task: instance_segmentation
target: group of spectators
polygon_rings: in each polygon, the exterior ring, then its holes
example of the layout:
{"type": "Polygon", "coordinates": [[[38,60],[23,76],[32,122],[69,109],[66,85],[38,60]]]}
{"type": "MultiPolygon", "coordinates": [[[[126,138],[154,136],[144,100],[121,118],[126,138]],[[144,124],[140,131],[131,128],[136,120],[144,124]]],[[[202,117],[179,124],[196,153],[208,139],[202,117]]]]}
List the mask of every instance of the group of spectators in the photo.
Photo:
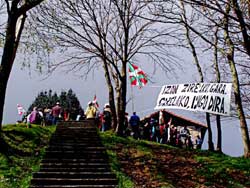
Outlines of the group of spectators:
{"type": "Polygon", "coordinates": [[[111,129],[112,118],[110,106],[107,102],[104,106],[103,111],[99,111],[98,106],[98,104],[94,102],[90,101],[88,104],[88,106],[85,112],[86,119],[95,119],[99,129],[102,131],[105,131],[111,129]]]}
{"type": "Polygon", "coordinates": [[[69,115],[69,113],[65,110],[62,109],[59,102],[57,102],[55,106],[51,108],[45,107],[47,108],[42,109],[42,108],[33,107],[33,109],[30,113],[23,117],[23,122],[27,123],[28,125],[31,124],[37,124],[45,126],[46,125],[50,125],[55,124],[59,121],[57,120],[67,120],[67,118],[69,115]]]}
{"type": "MultiPolygon", "coordinates": [[[[172,124],[172,118],[166,123],[162,111],[159,112],[159,117],[155,118],[153,117],[149,118],[147,122],[143,124],[142,123],[139,116],[138,116],[135,111],[129,119],[128,114],[129,113],[125,113],[125,119],[124,126],[122,131],[122,135],[127,136],[132,136],[136,139],[143,139],[160,143],[165,144],[169,144],[175,146],[193,148],[201,148],[202,141],[199,135],[194,139],[191,134],[187,126],[179,127],[172,124]]],[[[84,114],[84,111],[79,112],[77,116],[73,119],[70,116],[70,112],[66,110],[61,107],[58,101],[55,106],[51,108],[40,109],[36,107],[34,107],[32,112],[26,116],[24,121],[26,121],[28,125],[31,124],[49,125],[53,124],[55,125],[60,120],[64,121],[73,120],[79,121],[80,120],[88,119],[92,119],[96,121],[98,128],[102,131],[106,131],[112,128],[112,115],[109,103],[105,103],[103,110],[101,111],[97,108],[99,107],[97,103],[90,100],[84,114]]]]}
{"type": "Polygon", "coordinates": [[[167,122],[166,123],[162,111],[159,112],[159,117],[156,118],[152,117],[147,119],[149,120],[142,124],[140,120],[139,116],[137,116],[135,111],[128,121],[129,122],[129,126],[127,127],[131,130],[129,131],[124,131],[128,133],[128,136],[131,135],[136,139],[142,139],[156,142],[164,144],[168,144],[179,147],[184,148],[195,148],[200,149],[202,144],[202,140],[200,136],[198,134],[194,139],[194,135],[190,134],[190,132],[187,126],[176,126],[172,124],[172,119],[171,119],[167,122]]]}
{"type": "Polygon", "coordinates": [[[84,110],[80,110],[78,114],[76,115],[72,115],[68,110],[61,107],[59,102],[56,103],[54,107],[50,108],[43,108],[45,109],[34,107],[32,111],[33,112],[31,112],[23,117],[23,122],[27,123],[28,125],[31,124],[37,124],[46,126],[47,125],[56,125],[59,120],[64,121],[74,120],[78,121],[86,119],[94,119],[98,123],[98,127],[103,131],[109,130],[111,127],[112,118],[111,113],[110,106],[107,102],[104,106],[104,107],[103,111],[99,111],[97,102],[91,101],[90,100],[84,114],[84,110]]]}

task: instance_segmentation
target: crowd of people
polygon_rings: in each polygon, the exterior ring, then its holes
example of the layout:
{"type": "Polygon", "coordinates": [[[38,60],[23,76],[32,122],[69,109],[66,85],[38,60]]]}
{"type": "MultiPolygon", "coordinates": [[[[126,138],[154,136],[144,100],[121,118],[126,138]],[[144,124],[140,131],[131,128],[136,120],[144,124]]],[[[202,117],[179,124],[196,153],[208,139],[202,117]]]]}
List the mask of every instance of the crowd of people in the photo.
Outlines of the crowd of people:
{"type": "MultiPolygon", "coordinates": [[[[153,117],[149,118],[146,122],[142,122],[139,117],[134,111],[130,118],[126,112],[124,126],[122,132],[122,136],[132,136],[136,139],[142,139],[146,140],[153,141],[164,144],[169,144],[175,146],[189,148],[201,148],[202,140],[198,134],[195,139],[190,133],[189,129],[185,126],[176,126],[172,124],[172,118],[167,123],[161,110],[157,118],[153,117]]],[[[112,129],[112,115],[109,103],[105,104],[101,112],[97,103],[90,100],[84,114],[84,110],[82,110],[76,115],[72,117],[69,111],[61,107],[59,102],[56,103],[54,107],[42,109],[34,107],[32,112],[26,116],[24,116],[24,121],[28,124],[38,124],[46,126],[47,125],[56,125],[59,120],[63,121],[74,120],[78,121],[86,119],[91,119],[95,120],[100,131],[106,131],[112,129]]]]}
{"type": "Polygon", "coordinates": [[[195,148],[200,149],[202,144],[202,140],[199,134],[195,136],[191,134],[187,126],[179,126],[173,125],[172,121],[172,117],[168,122],[166,122],[162,111],[159,112],[159,117],[155,118],[156,117],[151,117],[145,122],[141,122],[139,116],[138,116],[135,111],[128,121],[129,123],[128,129],[130,129],[130,131],[124,131],[128,133],[127,136],[131,135],[132,136],[136,139],[142,139],[150,141],[159,142],[157,143],[167,144],[183,148],[195,148]]]}
{"type": "Polygon", "coordinates": [[[56,125],[58,121],[67,121],[71,120],[80,121],[86,119],[92,119],[96,120],[97,123],[100,130],[105,131],[111,129],[112,116],[111,115],[110,105],[108,103],[104,105],[104,108],[102,112],[99,111],[98,107],[96,102],[90,100],[84,114],[84,110],[80,110],[78,114],[71,114],[68,109],[63,109],[58,101],[53,107],[49,108],[47,107],[43,109],[41,108],[33,107],[33,109],[30,113],[26,114],[24,114],[22,121],[22,122],[27,123],[27,125],[33,124],[44,125],[42,126],[51,125],[56,125]]]}
{"type": "Polygon", "coordinates": [[[79,110],[78,114],[71,114],[68,109],[63,109],[58,101],[53,107],[47,107],[43,109],[41,108],[33,107],[33,109],[30,113],[26,114],[24,114],[22,121],[22,122],[27,123],[27,125],[33,124],[44,125],[42,126],[52,125],[56,125],[59,120],[61,121],[76,120],[77,117],[79,121],[85,118],[83,110],[79,110]]]}

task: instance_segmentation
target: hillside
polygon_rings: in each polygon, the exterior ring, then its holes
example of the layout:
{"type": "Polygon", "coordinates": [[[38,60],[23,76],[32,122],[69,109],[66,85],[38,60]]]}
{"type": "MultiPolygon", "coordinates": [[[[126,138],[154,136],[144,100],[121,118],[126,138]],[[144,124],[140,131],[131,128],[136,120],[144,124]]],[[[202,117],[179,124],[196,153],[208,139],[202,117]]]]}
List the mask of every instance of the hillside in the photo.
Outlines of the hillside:
{"type": "Polygon", "coordinates": [[[17,125],[7,125],[3,127],[4,140],[8,143],[9,148],[7,153],[0,153],[0,188],[21,188],[28,187],[30,180],[32,176],[32,172],[38,170],[40,161],[41,160],[45,150],[45,148],[48,144],[51,135],[55,130],[55,126],[43,127],[36,125],[32,125],[31,128],[27,128],[24,124],[17,125]]]}
{"type": "Polygon", "coordinates": [[[172,147],[165,145],[158,144],[146,141],[139,141],[128,138],[121,138],[116,136],[110,132],[106,132],[100,134],[104,144],[108,150],[109,155],[111,156],[112,166],[114,170],[120,177],[120,187],[144,187],[185,188],[236,188],[245,188],[250,187],[250,160],[242,158],[234,158],[221,154],[217,154],[206,151],[194,150],[186,150],[172,147]]]}
{"type": "MultiPolygon", "coordinates": [[[[242,158],[235,158],[224,155],[211,153],[206,151],[190,150],[185,150],[146,141],[138,141],[131,138],[123,138],[115,136],[112,132],[99,133],[102,140],[107,149],[113,171],[115,172],[118,178],[120,188],[149,188],[153,187],[172,188],[231,188],[237,188],[250,187],[250,160],[242,158]]],[[[39,163],[43,155],[51,135],[55,130],[54,126],[48,127],[44,127],[33,125],[29,129],[22,125],[8,125],[3,128],[4,137],[10,147],[9,154],[0,154],[0,187],[13,188],[25,188],[29,186],[32,172],[39,170],[39,163]]]]}

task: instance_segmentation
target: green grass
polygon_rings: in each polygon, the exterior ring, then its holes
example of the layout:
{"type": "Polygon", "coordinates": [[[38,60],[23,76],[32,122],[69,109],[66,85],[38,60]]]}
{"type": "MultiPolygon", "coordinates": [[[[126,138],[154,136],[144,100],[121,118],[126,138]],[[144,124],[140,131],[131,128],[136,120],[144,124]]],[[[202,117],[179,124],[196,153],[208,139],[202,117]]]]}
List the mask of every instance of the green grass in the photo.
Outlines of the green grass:
{"type": "Polygon", "coordinates": [[[118,187],[121,188],[129,188],[134,187],[134,184],[130,178],[120,170],[120,164],[117,158],[116,153],[111,150],[116,146],[117,143],[122,143],[126,144],[133,143],[127,139],[115,136],[111,131],[107,131],[103,133],[100,133],[103,143],[107,149],[107,154],[108,154],[111,166],[111,170],[115,173],[118,180],[118,187]]]}
{"type": "Polygon", "coordinates": [[[29,187],[29,183],[32,177],[32,172],[39,170],[39,166],[42,156],[43,156],[50,137],[55,130],[56,126],[43,127],[36,125],[32,125],[31,128],[27,128],[23,123],[18,125],[7,125],[3,126],[3,136],[10,148],[10,152],[7,154],[0,153],[0,187],[7,188],[24,188],[29,187]]]}
{"type": "MultiPolygon", "coordinates": [[[[125,156],[129,147],[135,149],[135,155],[139,155],[144,156],[140,160],[154,158],[152,151],[152,148],[160,147],[161,149],[172,150],[179,158],[183,158],[184,161],[187,155],[195,160],[200,164],[199,168],[195,169],[195,176],[202,178],[205,178],[205,182],[203,184],[207,186],[222,185],[228,188],[235,188],[250,187],[250,160],[242,157],[232,157],[222,154],[199,150],[184,150],[170,146],[151,142],[147,141],[141,141],[135,140],[130,137],[126,138],[119,137],[110,131],[105,132],[100,134],[103,143],[105,147],[109,149],[108,153],[111,159],[111,165],[116,174],[120,174],[127,179],[130,178],[120,170],[119,166],[119,162],[116,156],[115,149],[118,144],[123,144],[123,152],[125,156]]],[[[156,174],[155,175],[160,181],[165,182],[169,182],[164,178],[164,174],[160,174],[162,173],[156,169],[155,170],[156,174]]],[[[197,182],[198,186],[199,185],[203,183],[198,182],[197,182]]],[[[166,185],[166,187],[171,187],[171,185],[166,185]]],[[[133,187],[132,185],[127,187],[133,187]]]]}
{"type": "Polygon", "coordinates": [[[243,187],[247,185],[250,186],[250,182],[249,180],[243,183],[245,184],[243,186],[242,183],[232,178],[231,174],[235,174],[239,175],[240,174],[243,176],[250,176],[250,160],[242,157],[231,157],[223,154],[219,154],[206,151],[202,153],[199,153],[201,154],[195,156],[196,160],[202,164],[203,164],[203,168],[199,169],[198,172],[201,176],[205,176],[208,180],[207,184],[211,183],[209,182],[214,182],[221,183],[220,181],[221,179],[226,180],[224,181],[228,183],[228,187],[236,188],[239,187],[243,187]]]}
{"type": "MultiPolygon", "coordinates": [[[[199,168],[196,168],[194,176],[197,176],[197,179],[204,179],[204,182],[197,182],[198,187],[202,184],[212,188],[215,185],[222,185],[228,188],[237,188],[250,187],[250,160],[239,157],[231,157],[226,155],[199,150],[184,150],[166,145],[163,145],[147,141],[135,140],[130,137],[126,138],[118,137],[111,130],[100,134],[103,143],[107,149],[112,170],[117,176],[120,188],[130,188],[135,187],[135,182],[133,182],[131,177],[121,170],[122,165],[117,156],[117,149],[120,144],[122,151],[120,151],[124,159],[129,158],[129,157],[146,167],[149,163],[151,164],[150,171],[147,171],[153,178],[161,183],[161,187],[170,188],[175,187],[167,178],[163,172],[158,169],[155,161],[156,157],[152,151],[158,149],[172,151],[177,158],[173,158],[172,160],[178,159],[182,161],[188,156],[199,163],[199,168]]],[[[3,127],[3,135],[5,140],[11,148],[10,152],[7,154],[0,153],[0,188],[27,188],[32,177],[32,172],[39,171],[39,164],[43,156],[50,137],[55,130],[56,126],[42,127],[37,125],[33,125],[29,128],[22,124],[18,125],[7,125],[3,127]]]]}

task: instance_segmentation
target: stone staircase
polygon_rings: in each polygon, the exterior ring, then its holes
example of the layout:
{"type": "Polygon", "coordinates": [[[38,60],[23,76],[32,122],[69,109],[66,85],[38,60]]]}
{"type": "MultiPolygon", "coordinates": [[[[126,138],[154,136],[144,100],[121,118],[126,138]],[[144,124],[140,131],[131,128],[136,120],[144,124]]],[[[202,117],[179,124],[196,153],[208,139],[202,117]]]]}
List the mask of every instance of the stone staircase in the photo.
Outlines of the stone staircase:
{"type": "Polygon", "coordinates": [[[49,147],[47,149],[44,158],[41,163],[40,171],[33,174],[30,187],[33,188],[41,187],[52,188],[60,187],[95,188],[112,188],[117,187],[118,182],[114,174],[111,173],[107,155],[104,146],[102,145],[95,126],[94,121],[90,121],[86,120],[81,122],[61,122],[59,123],[55,132],[50,141],[49,147]]]}

